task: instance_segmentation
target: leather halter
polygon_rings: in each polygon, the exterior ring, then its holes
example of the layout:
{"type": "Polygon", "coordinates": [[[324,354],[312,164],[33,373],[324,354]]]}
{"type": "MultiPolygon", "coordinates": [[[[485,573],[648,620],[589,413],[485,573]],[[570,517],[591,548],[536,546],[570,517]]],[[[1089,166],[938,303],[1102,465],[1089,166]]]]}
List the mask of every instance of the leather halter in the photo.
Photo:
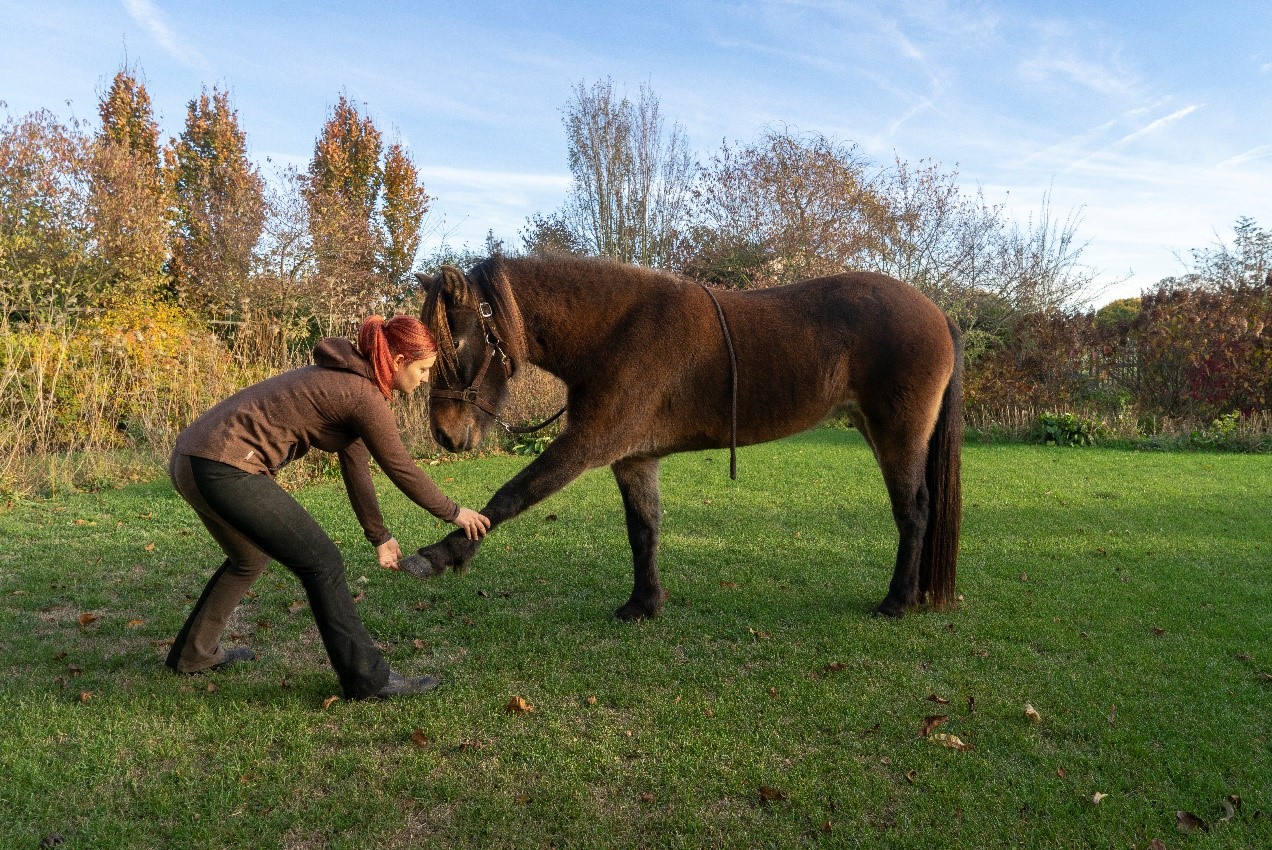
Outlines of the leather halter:
{"type": "MultiPolygon", "coordinates": [[[[480,395],[480,388],[491,364],[497,354],[507,377],[513,375],[513,361],[507,356],[493,327],[493,309],[488,301],[478,301],[478,313],[486,349],[482,364],[467,387],[461,390],[433,388],[430,384],[430,400],[436,398],[456,400],[470,404],[487,414],[510,434],[528,434],[543,429],[563,415],[567,409],[563,406],[557,413],[542,422],[532,426],[511,426],[501,418],[495,405],[480,395]]],[[[426,304],[426,308],[441,296],[441,276],[430,290],[426,304]]],[[[466,285],[470,285],[467,275],[463,275],[466,285]]]]}

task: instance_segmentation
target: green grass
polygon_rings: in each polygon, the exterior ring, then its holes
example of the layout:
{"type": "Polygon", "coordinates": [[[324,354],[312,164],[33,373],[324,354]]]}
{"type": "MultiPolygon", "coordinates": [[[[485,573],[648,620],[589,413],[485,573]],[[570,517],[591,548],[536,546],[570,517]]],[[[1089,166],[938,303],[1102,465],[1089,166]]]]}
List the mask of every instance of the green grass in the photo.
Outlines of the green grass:
{"type": "MultiPolygon", "coordinates": [[[[402,672],[443,676],[439,690],[403,701],[322,704],[337,688],[294,577],[273,567],[231,625],[261,660],[206,677],[175,678],[160,665],[166,647],[220,556],[189,510],[163,483],[15,506],[0,518],[0,847],[35,848],[46,833],[62,833],[69,848],[675,848],[680,847],[1099,848],[1251,848],[1272,846],[1272,751],[1268,728],[1272,652],[1272,460],[1264,456],[974,445],[965,450],[966,515],[957,612],[918,612],[897,623],[870,617],[889,580],[895,538],[877,469],[855,433],[823,429],[789,441],[741,450],[739,482],[730,483],[724,453],[683,455],[664,461],[662,571],[671,599],[659,620],[625,625],[610,616],[630,591],[631,568],[617,492],[609,473],[597,470],[493,534],[469,573],[422,582],[377,568],[337,484],[310,486],[298,495],[342,543],[365,622],[402,672]],[[953,751],[920,736],[925,716],[939,714],[971,750],[953,751]],[[1174,825],[1179,809],[1205,818],[1211,831],[1183,836],[1174,825]],[[535,706],[527,715],[505,710],[514,694],[535,706]],[[1243,799],[1231,820],[1222,820],[1229,794],[1243,799]],[[1024,717],[1025,702],[1042,713],[1041,724],[1024,717]]],[[[446,490],[475,506],[527,459],[490,457],[431,468],[446,490]]],[[[382,484],[385,512],[405,547],[430,543],[446,530],[382,484]]]]}

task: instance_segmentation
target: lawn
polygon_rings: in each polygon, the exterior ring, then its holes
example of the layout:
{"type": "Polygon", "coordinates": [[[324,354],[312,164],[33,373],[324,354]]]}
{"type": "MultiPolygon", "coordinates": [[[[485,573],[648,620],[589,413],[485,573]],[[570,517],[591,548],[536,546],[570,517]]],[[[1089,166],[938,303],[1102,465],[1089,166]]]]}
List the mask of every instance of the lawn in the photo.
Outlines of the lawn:
{"type": "MultiPolygon", "coordinates": [[[[374,704],[328,700],[337,690],[296,579],[273,567],[235,616],[233,642],[253,646],[260,660],[207,676],[177,678],[160,665],[170,639],[221,557],[190,511],[164,482],[9,507],[0,520],[0,848],[34,848],[55,832],[68,848],[625,848],[858,847],[923,848],[1252,848],[1272,846],[1272,457],[970,444],[965,451],[965,516],[958,609],[884,621],[870,616],[890,577],[895,537],[877,468],[856,433],[828,429],[740,451],[740,481],[729,482],[724,452],[677,456],[664,461],[662,575],[671,597],[660,619],[632,624],[611,617],[630,591],[631,568],[618,493],[607,471],[595,471],[491,535],[470,572],[422,582],[377,567],[337,483],[314,485],[297,494],[341,543],[364,620],[402,673],[441,675],[443,686],[423,696],[374,704]]],[[[431,467],[444,489],[475,507],[528,459],[492,456],[431,467]]],[[[430,543],[446,532],[379,478],[386,516],[405,547],[430,543]]]]}

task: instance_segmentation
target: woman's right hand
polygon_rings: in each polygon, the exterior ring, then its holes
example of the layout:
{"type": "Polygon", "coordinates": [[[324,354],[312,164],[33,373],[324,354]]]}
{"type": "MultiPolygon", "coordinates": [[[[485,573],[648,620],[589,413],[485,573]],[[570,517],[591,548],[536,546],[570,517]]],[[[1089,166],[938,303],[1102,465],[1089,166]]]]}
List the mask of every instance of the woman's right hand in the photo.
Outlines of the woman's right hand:
{"type": "Polygon", "coordinates": [[[482,514],[467,508],[461,507],[457,516],[452,521],[456,526],[464,530],[467,538],[471,540],[481,540],[490,528],[490,520],[482,514]]]}

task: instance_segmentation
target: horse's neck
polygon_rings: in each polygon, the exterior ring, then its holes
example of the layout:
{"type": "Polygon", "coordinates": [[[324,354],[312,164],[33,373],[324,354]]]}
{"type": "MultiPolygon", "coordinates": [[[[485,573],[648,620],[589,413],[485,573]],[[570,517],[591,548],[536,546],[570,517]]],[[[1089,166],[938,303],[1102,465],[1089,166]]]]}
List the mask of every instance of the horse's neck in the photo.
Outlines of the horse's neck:
{"type": "Polygon", "coordinates": [[[531,266],[509,269],[509,281],[518,303],[525,332],[526,357],[529,362],[566,381],[574,372],[591,361],[613,330],[606,325],[613,322],[613,311],[600,309],[597,302],[605,300],[611,285],[600,275],[561,274],[531,266]]]}

